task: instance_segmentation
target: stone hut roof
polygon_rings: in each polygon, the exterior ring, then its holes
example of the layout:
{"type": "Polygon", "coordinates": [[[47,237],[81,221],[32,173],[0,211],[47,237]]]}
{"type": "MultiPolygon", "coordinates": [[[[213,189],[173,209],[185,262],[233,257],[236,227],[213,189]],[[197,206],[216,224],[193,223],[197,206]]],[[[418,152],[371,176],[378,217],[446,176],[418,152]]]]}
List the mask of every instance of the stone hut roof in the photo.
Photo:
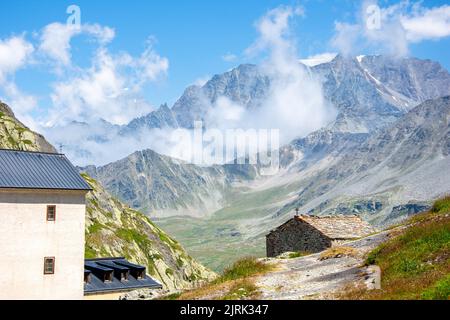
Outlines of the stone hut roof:
{"type": "Polygon", "coordinates": [[[376,231],[376,229],[357,215],[343,215],[323,216],[301,215],[294,218],[306,222],[327,236],[331,239],[353,239],[366,236],[376,231]]]}
{"type": "Polygon", "coordinates": [[[304,222],[310,225],[321,232],[323,234],[331,239],[342,240],[354,239],[366,236],[377,231],[376,229],[357,215],[340,215],[324,216],[302,215],[294,217],[271,232],[277,231],[281,231],[286,228],[289,223],[294,219],[304,222]]]}

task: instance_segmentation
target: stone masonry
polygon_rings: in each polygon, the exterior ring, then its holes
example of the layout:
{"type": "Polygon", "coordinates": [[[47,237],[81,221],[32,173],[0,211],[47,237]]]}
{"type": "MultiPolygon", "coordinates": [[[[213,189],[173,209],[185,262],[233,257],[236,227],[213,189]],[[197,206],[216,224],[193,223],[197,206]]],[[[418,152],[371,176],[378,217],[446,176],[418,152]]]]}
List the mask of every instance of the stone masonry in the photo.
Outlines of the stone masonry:
{"type": "Polygon", "coordinates": [[[358,216],[354,215],[348,216],[310,216],[303,215],[296,216],[269,233],[266,237],[266,253],[268,257],[274,257],[286,252],[306,252],[313,253],[322,251],[332,246],[337,245],[345,241],[356,239],[370,234],[377,231],[358,216]]]}

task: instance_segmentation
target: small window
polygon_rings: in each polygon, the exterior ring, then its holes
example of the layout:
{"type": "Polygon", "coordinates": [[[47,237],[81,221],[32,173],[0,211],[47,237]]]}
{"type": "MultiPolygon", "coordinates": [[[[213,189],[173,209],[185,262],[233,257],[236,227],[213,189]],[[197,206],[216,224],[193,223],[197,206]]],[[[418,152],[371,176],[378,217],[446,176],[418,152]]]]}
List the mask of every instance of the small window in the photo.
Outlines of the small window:
{"type": "Polygon", "coordinates": [[[48,205],[50,206],[47,206],[47,221],[55,221],[56,219],[56,206],[52,205],[48,205]]]}
{"type": "Polygon", "coordinates": [[[54,274],[55,264],[55,258],[53,257],[45,257],[44,260],[44,274],[54,274]]]}
{"type": "Polygon", "coordinates": [[[145,271],[137,271],[136,274],[136,278],[139,279],[143,279],[145,274],[145,271]]]}
{"type": "Polygon", "coordinates": [[[104,282],[112,282],[113,278],[113,276],[112,271],[107,271],[109,272],[105,272],[104,277],[104,282]]]}
{"type": "Polygon", "coordinates": [[[87,284],[91,282],[91,278],[90,273],[86,273],[88,272],[84,273],[84,282],[87,284]]]}
{"type": "Polygon", "coordinates": [[[127,281],[128,279],[128,271],[123,271],[125,272],[121,272],[121,281],[127,281]]]}

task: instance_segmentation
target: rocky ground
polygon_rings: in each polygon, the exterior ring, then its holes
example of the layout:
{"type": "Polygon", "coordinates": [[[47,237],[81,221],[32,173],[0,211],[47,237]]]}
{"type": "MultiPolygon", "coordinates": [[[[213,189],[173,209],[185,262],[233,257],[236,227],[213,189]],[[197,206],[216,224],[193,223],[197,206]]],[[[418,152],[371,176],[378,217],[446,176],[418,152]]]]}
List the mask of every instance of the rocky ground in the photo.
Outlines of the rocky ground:
{"type": "Polygon", "coordinates": [[[259,277],[255,281],[260,293],[259,299],[289,300],[306,299],[331,299],[346,286],[360,282],[371,288],[379,287],[379,271],[375,268],[368,268],[363,266],[364,256],[381,243],[386,241],[395,230],[386,231],[361,239],[343,244],[343,247],[356,249],[349,255],[337,253],[335,256],[327,256],[326,252],[314,254],[298,258],[288,259],[267,259],[268,263],[276,264],[276,270],[259,277]]]}

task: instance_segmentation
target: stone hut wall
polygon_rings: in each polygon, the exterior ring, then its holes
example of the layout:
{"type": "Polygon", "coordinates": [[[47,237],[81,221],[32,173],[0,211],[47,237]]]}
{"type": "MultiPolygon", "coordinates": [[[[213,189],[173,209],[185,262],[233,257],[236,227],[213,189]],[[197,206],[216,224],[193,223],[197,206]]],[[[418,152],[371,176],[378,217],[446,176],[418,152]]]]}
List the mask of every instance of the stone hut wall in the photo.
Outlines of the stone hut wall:
{"type": "Polygon", "coordinates": [[[332,241],[318,230],[306,223],[296,219],[292,219],[266,236],[266,251],[267,257],[275,257],[285,252],[294,251],[310,252],[313,253],[322,251],[331,246],[332,241]]]}

